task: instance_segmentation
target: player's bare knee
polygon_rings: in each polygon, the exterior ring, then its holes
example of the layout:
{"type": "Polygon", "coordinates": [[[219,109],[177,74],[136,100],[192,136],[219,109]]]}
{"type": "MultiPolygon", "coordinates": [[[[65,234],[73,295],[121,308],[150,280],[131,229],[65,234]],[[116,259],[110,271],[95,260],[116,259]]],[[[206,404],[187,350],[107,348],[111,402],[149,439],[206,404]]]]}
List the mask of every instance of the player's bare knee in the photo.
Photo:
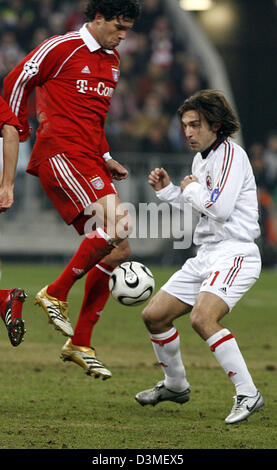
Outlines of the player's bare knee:
{"type": "Polygon", "coordinates": [[[141,314],[143,320],[146,325],[146,326],[150,323],[151,323],[152,316],[151,313],[151,308],[150,310],[149,306],[146,306],[143,310],[141,314]]]}
{"type": "Polygon", "coordinates": [[[115,233],[115,242],[119,242],[128,238],[128,236],[132,233],[133,229],[133,226],[132,219],[129,213],[126,212],[123,217],[117,218],[116,222],[115,233]]]}
{"type": "Polygon", "coordinates": [[[105,263],[114,268],[127,261],[131,254],[131,249],[128,240],[124,240],[104,258],[101,260],[105,263]]]}
{"type": "Polygon", "coordinates": [[[159,329],[161,322],[159,318],[157,317],[157,313],[153,307],[150,304],[146,306],[142,312],[142,318],[146,326],[149,331],[155,331],[159,329]]]}
{"type": "Polygon", "coordinates": [[[131,254],[131,249],[129,244],[125,242],[123,242],[119,244],[117,249],[116,256],[118,263],[120,264],[126,261],[127,261],[131,254]]]}
{"type": "Polygon", "coordinates": [[[198,332],[199,333],[202,331],[205,326],[206,321],[205,320],[205,315],[204,315],[202,310],[194,308],[191,313],[190,316],[190,322],[194,330],[198,332]]]}

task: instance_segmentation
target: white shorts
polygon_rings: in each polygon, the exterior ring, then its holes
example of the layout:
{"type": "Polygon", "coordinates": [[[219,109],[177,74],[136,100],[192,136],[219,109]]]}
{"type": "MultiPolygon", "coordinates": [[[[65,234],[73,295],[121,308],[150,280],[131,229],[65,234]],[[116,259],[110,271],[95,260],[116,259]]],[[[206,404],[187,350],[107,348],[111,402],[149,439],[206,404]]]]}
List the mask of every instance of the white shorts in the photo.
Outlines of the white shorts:
{"type": "Polygon", "coordinates": [[[245,243],[227,240],[222,242],[203,245],[199,249],[196,257],[188,259],[179,271],[173,274],[169,280],[160,288],[183,302],[192,306],[194,305],[199,292],[210,292],[220,297],[228,306],[230,311],[240,299],[252,286],[259,277],[261,269],[261,259],[258,247],[255,243],[245,243]]]}

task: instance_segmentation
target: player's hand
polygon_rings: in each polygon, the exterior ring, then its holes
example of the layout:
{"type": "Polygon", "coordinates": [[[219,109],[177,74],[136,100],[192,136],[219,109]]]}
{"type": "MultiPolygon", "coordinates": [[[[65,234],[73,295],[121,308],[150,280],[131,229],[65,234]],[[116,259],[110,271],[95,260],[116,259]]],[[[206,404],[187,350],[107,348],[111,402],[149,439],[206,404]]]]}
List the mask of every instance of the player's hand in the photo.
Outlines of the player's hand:
{"type": "Polygon", "coordinates": [[[181,191],[182,193],[186,187],[193,182],[198,182],[197,178],[192,175],[188,175],[190,176],[187,176],[182,180],[180,185],[181,191]]]}
{"type": "Polygon", "coordinates": [[[127,178],[129,174],[128,170],[124,167],[118,162],[113,159],[109,159],[106,163],[111,173],[112,177],[112,178],[119,181],[127,178]]]}
{"type": "Polygon", "coordinates": [[[13,185],[12,187],[6,187],[0,186],[0,212],[4,212],[9,209],[12,205],[14,201],[13,189],[13,185]]]}
{"type": "Polygon", "coordinates": [[[164,188],[170,184],[170,180],[169,176],[167,172],[164,168],[154,168],[156,169],[152,170],[149,176],[148,181],[155,191],[158,191],[164,188]]]}

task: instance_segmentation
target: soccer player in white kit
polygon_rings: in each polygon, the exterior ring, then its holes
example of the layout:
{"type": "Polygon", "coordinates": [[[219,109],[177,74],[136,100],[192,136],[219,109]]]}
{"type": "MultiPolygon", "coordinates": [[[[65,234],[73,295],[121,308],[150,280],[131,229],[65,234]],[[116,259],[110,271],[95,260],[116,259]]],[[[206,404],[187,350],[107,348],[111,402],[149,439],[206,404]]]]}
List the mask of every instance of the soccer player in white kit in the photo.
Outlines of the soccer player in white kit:
{"type": "Polygon", "coordinates": [[[193,242],[199,247],[196,257],[188,259],[180,270],[176,272],[152,299],[142,313],[143,319],[150,335],[155,354],[164,372],[164,380],[160,381],[154,388],[137,393],[136,399],[141,405],[152,404],[167,400],[179,403],[187,402],[190,397],[190,387],[180,353],[180,340],[178,332],[172,323],[176,318],[190,312],[191,325],[204,340],[234,385],[236,393],[232,410],[225,420],[226,424],[238,423],[263,407],[264,400],[254,383],[235,339],[229,330],[221,326],[220,321],[252,286],[259,277],[261,269],[261,260],[259,250],[254,241],[260,234],[258,219],[258,208],[255,179],[246,152],[238,145],[229,139],[239,128],[239,123],[229,104],[221,93],[211,90],[202,90],[184,101],[178,112],[187,142],[191,149],[197,152],[192,163],[192,174],[182,180],[180,187],[172,183],[166,170],[162,168],[156,168],[149,174],[149,181],[159,199],[174,204],[190,203],[199,214],[199,220],[194,233],[193,242]]]}

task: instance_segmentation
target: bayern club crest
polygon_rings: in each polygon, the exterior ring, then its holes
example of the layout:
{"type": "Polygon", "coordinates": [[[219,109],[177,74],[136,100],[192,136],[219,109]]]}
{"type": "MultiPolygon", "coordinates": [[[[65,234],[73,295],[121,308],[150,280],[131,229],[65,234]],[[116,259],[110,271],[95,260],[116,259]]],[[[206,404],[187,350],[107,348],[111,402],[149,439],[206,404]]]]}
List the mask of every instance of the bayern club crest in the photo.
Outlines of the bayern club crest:
{"type": "Polygon", "coordinates": [[[96,177],[91,180],[92,186],[95,188],[93,189],[99,190],[103,189],[105,185],[104,182],[101,177],[96,177]]]}
{"type": "Polygon", "coordinates": [[[117,82],[118,82],[120,73],[118,68],[114,67],[112,67],[112,72],[114,81],[117,82]]]}

